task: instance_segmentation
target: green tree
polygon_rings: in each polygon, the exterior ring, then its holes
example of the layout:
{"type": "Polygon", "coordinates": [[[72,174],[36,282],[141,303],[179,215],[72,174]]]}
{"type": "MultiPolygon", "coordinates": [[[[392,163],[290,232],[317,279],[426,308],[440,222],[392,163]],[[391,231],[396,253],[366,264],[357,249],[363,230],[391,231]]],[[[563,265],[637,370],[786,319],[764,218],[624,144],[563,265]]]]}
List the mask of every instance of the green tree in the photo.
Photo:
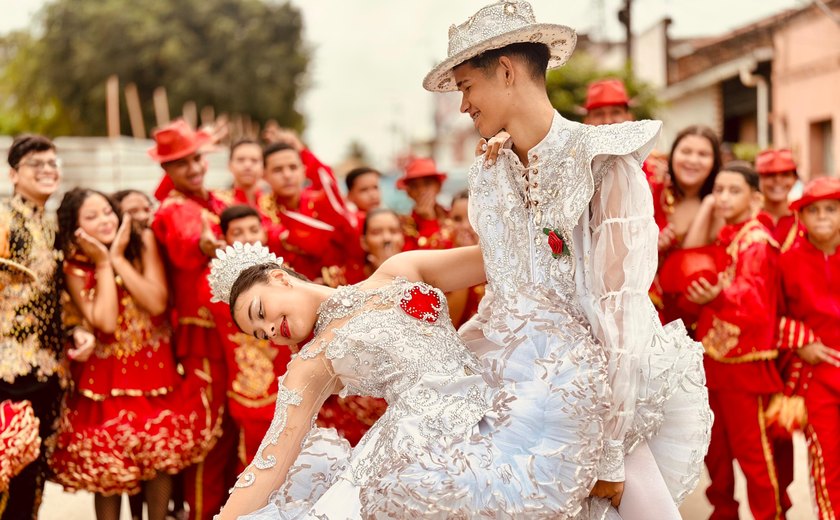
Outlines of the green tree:
{"type": "Polygon", "coordinates": [[[623,81],[630,97],[634,101],[631,110],[636,119],[652,119],[656,110],[660,105],[656,97],[653,87],[628,75],[624,69],[612,71],[599,69],[595,60],[584,52],[576,52],[564,67],[550,71],[547,77],[547,90],[553,106],[566,118],[579,121],[583,120],[581,108],[585,103],[587,88],[590,83],[599,79],[608,78],[617,78],[623,81]]]}
{"type": "MultiPolygon", "coordinates": [[[[123,87],[131,81],[138,86],[147,128],[154,126],[152,94],[157,87],[166,87],[172,115],[179,114],[185,101],[194,101],[198,107],[213,106],[216,113],[240,114],[260,122],[275,118],[281,125],[302,130],[304,117],[295,109],[300,92],[305,87],[309,52],[302,42],[302,16],[291,4],[258,0],[55,0],[43,9],[33,36],[16,35],[1,42],[0,63],[2,78],[16,77],[9,85],[12,100],[0,109],[0,124],[14,125],[28,123],[18,112],[53,106],[52,126],[81,135],[100,135],[105,133],[105,81],[111,74],[117,74],[123,87]]],[[[127,134],[128,118],[122,109],[122,127],[127,134]]]]}

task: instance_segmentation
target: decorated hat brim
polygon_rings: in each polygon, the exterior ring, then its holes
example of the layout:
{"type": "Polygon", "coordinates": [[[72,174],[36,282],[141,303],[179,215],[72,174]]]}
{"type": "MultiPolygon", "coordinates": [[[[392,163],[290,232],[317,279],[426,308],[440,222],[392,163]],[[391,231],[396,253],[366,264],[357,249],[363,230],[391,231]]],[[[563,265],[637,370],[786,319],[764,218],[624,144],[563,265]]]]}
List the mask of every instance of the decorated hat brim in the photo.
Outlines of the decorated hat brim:
{"type": "Polygon", "coordinates": [[[575,31],[569,27],[556,24],[537,23],[528,25],[484,40],[459,52],[443,61],[431,70],[423,80],[423,87],[427,90],[435,92],[457,91],[453,73],[453,69],[466,61],[487,51],[500,48],[517,43],[542,43],[548,46],[550,51],[550,57],[548,65],[549,70],[564,65],[570,57],[575,47],[577,37],[575,31]]]}
{"type": "Polygon", "coordinates": [[[203,131],[197,131],[193,141],[188,147],[163,155],[159,154],[157,144],[146,151],[152,160],[160,164],[164,164],[168,162],[172,162],[189,156],[212,141],[212,137],[207,133],[203,131]]]}

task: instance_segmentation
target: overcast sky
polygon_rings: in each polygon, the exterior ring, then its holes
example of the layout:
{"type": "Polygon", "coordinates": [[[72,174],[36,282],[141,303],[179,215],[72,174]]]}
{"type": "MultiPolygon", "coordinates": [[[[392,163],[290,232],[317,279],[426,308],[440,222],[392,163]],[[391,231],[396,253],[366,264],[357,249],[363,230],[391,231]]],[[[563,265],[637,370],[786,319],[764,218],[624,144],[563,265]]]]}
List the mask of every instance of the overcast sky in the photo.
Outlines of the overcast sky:
{"type": "MultiPolygon", "coordinates": [[[[326,162],[336,162],[344,157],[351,141],[361,141],[376,166],[385,167],[396,148],[408,138],[428,138],[432,130],[432,94],[422,90],[421,81],[431,67],[446,56],[448,26],[464,21],[488,0],[291,0],[304,13],[306,41],[314,51],[310,77],[311,87],[303,99],[301,108],[307,120],[306,141],[326,162]]],[[[719,34],[786,8],[805,6],[808,0],[634,0],[633,27],[642,31],[667,15],[673,19],[671,34],[677,37],[719,34]]],[[[612,38],[620,38],[623,30],[615,17],[622,0],[531,0],[538,21],[560,23],[574,27],[578,30],[612,38]]],[[[27,26],[46,0],[0,0],[0,33],[27,26]]]]}

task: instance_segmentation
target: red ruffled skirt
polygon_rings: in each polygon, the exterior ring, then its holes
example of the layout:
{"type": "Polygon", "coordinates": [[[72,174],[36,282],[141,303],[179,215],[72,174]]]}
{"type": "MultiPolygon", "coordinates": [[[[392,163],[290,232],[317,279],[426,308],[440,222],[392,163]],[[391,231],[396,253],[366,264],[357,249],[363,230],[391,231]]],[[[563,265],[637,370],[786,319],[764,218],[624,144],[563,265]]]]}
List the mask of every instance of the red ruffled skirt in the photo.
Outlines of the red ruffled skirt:
{"type": "Polygon", "coordinates": [[[0,403],[0,492],[7,491],[10,480],[19,473],[26,466],[37,458],[40,452],[39,427],[39,421],[35,414],[29,401],[13,401],[7,400],[0,403]]]}
{"type": "Polygon", "coordinates": [[[54,475],[53,479],[69,490],[82,490],[108,495],[123,493],[133,494],[140,491],[140,482],[152,478],[159,472],[174,474],[190,465],[203,460],[221,434],[221,410],[210,406],[208,376],[197,371],[176,383],[174,390],[162,389],[138,395],[126,390],[119,395],[104,396],[78,390],[68,393],[56,437],[55,446],[49,460],[54,475]]]}

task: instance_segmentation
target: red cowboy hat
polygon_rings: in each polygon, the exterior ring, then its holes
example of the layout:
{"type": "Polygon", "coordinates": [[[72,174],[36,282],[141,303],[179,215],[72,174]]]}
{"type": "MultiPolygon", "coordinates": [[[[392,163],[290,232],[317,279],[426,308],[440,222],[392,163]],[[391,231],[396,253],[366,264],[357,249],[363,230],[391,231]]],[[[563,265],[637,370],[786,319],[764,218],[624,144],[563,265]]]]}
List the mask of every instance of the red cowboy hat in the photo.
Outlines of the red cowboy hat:
{"type": "Polygon", "coordinates": [[[418,158],[410,161],[406,167],[404,175],[396,181],[396,188],[405,190],[407,181],[425,177],[436,177],[441,184],[446,180],[447,175],[437,170],[434,160],[429,158],[418,158]]]}
{"type": "Polygon", "coordinates": [[[628,95],[623,82],[618,79],[603,79],[591,83],[588,87],[586,101],[583,108],[588,111],[604,106],[619,105],[630,105],[631,101],[628,95]]]}
{"type": "Polygon", "coordinates": [[[755,161],[757,174],[766,175],[792,171],[796,172],[796,165],[793,159],[791,150],[787,149],[768,149],[759,153],[755,161]]]}
{"type": "Polygon", "coordinates": [[[148,150],[149,156],[156,162],[161,164],[173,161],[189,156],[211,140],[211,136],[203,131],[194,131],[183,119],[178,119],[156,130],[153,135],[156,145],[148,150]]]}
{"type": "Polygon", "coordinates": [[[840,199],[840,179],[832,177],[819,177],[810,181],[805,187],[801,198],[790,203],[790,210],[799,211],[803,208],[819,200],[840,199]]]}

